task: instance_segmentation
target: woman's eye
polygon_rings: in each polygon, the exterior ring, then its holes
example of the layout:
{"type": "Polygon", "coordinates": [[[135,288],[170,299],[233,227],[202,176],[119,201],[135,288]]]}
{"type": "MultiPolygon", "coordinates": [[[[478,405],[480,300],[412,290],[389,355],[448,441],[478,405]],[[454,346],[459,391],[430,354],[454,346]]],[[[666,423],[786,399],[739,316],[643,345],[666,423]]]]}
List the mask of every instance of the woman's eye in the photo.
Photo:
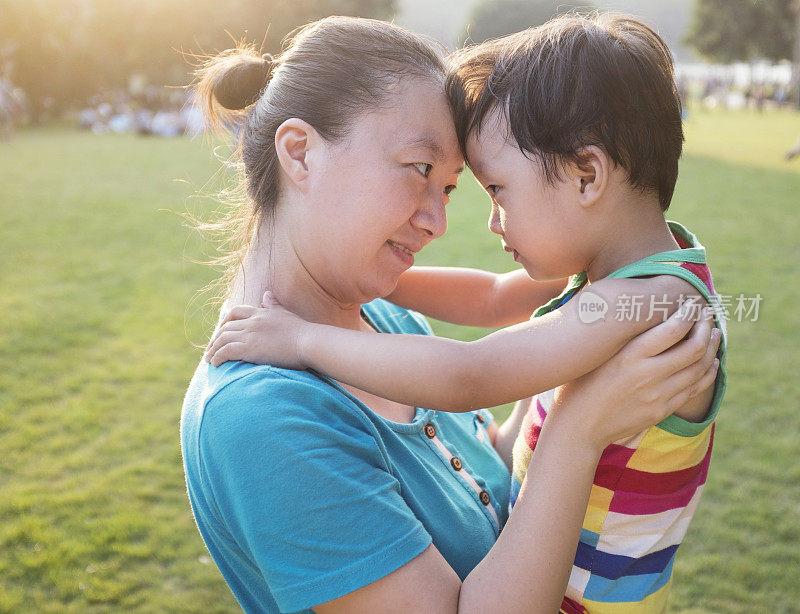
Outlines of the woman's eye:
{"type": "Polygon", "coordinates": [[[444,191],[446,195],[452,194],[450,193],[455,190],[457,186],[455,185],[449,185],[445,187],[444,191]]]}
{"type": "Polygon", "coordinates": [[[426,163],[413,163],[413,165],[423,176],[427,178],[430,173],[432,169],[432,164],[426,163]]]}

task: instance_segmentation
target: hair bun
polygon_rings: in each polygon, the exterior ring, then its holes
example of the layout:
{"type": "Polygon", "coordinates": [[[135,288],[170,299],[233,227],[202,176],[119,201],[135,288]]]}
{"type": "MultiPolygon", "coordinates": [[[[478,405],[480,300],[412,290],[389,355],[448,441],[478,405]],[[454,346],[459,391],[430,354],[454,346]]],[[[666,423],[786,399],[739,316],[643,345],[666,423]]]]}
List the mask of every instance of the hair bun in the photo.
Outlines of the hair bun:
{"type": "Polygon", "coordinates": [[[235,64],[231,66],[221,77],[214,87],[214,96],[219,104],[226,109],[235,110],[244,109],[257,101],[262,91],[268,82],[274,58],[269,54],[265,54],[261,57],[253,56],[240,56],[235,64]]]}

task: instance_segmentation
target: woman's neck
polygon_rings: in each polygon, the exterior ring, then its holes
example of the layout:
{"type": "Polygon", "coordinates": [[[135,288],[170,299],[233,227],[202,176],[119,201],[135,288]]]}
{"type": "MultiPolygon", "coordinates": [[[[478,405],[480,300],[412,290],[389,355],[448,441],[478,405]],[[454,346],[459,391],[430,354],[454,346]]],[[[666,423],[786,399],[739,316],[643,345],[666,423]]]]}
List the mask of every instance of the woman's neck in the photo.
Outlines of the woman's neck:
{"type": "Polygon", "coordinates": [[[241,264],[232,288],[229,301],[233,304],[260,306],[265,291],[270,290],[282,306],[309,321],[358,330],[371,330],[361,316],[361,303],[342,303],[328,292],[305,266],[285,235],[275,228],[271,234],[262,228],[254,239],[241,264]]]}
{"type": "MultiPolygon", "coordinates": [[[[306,320],[350,329],[375,332],[361,316],[361,303],[343,303],[328,293],[303,264],[302,259],[296,252],[287,237],[276,228],[271,235],[262,230],[247,251],[235,280],[229,300],[233,304],[244,304],[260,306],[264,292],[269,289],[283,306],[306,320]]],[[[409,423],[414,420],[415,408],[384,399],[342,383],[343,387],[378,414],[391,421],[409,423]]]]}

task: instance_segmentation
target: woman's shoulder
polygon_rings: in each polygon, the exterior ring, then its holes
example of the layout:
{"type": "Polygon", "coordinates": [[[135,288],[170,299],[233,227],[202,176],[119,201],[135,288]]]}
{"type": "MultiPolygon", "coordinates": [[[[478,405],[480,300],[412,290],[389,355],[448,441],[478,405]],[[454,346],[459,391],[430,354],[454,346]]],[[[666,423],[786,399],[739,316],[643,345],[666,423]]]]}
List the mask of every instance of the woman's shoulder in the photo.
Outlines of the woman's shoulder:
{"type": "Polygon", "coordinates": [[[277,440],[301,439],[308,443],[312,438],[320,442],[341,438],[343,432],[351,439],[373,440],[376,435],[374,427],[371,423],[347,396],[311,372],[282,369],[272,366],[233,361],[216,368],[201,365],[198,370],[206,370],[206,375],[191,385],[201,388],[196,393],[196,435],[200,441],[227,440],[230,445],[258,438],[266,445],[277,440]]]}
{"type": "Polygon", "coordinates": [[[231,410],[252,419],[264,418],[276,423],[291,419],[301,413],[332,412],[338,414],[350,414],[351,403],[347,397],[312,372],[284,369],[268,365],[257,365],[240,361],[231,361],[217,368],[209,367],[207,394],[204,403],[205,413],[224,412],[231,410]]]}

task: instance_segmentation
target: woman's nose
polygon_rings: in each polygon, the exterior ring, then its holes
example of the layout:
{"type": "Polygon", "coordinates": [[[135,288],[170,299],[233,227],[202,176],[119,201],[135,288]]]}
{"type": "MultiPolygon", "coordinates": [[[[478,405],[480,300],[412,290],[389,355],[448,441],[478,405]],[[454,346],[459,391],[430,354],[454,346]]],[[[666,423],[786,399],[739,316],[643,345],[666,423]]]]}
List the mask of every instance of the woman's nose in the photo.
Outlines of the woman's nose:
{"type": "Polygon", "coordinates": [[[411,219],[412,226],[421,230],[428,236],[433,238],[437,238],[443,235],[447,228],[447,223],[445,207],[447,197],[443,193],[441,196],[429,198],[423,207],[419,207],[411,219]]]}

